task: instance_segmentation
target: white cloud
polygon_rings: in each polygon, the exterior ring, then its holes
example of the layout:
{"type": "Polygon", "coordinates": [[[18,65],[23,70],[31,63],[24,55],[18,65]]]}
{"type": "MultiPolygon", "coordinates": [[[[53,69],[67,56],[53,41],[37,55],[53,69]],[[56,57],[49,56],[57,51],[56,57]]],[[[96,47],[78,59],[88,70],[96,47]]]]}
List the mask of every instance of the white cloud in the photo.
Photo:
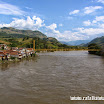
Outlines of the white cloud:
{"type": "Polygon", "coordinates": [[[57,24],[54,23],[49,26],[47,26],[48,29],[55,30],[57,28],[57,24]]]}
{"type": "Polygon", "coordinates": [[[86,26],[90,26],[91,24],[90,20],[86,21],[85,21],[82,23],[86,26]]]}
{"type": "Polygon", "coordinates": [[[80,10],[75,10],[69,13],[69,15],[71,15],[76,14],[80,12],[80,10]]]}
{"type": "Polygon", "coordinates": [[[92,21],[88,20],[83,22],[84,26],[92,26],[101,27],[100,24],[101,26],[103,22],[104,24],[104,16],[95,16],[97,17],[93,20],[92,21]]]}
{"type": "Polygon", "coordinates": [[[24,7],[27,9],[32,10],[32,8],[28,7],[24,7]]]}
{"type": "MultiPolygon", "coordinates": [[[[69,13],[69,15],[72,15],[80,13],[78,12],[86,14],[90,14],[98,10],[100,10],[104,8],[101,6],[88,6],[90,7],[86,7],[82,10],[75,10],[69,13]]],[[[69,18],[70,18],[70,17],[69,16],[69,18]]]]}
{"type": "Polygon", "coordinates": [[[58,25],[54,23],[49,26],[47,26],[45,27],[49,30],[46,32],[47,36],[52,37],[54,37],[60,41],[69,41],[78,39],[79,35],[78,37],[75,35],[73,35],[75,34],[70,31],[65,31],[62,33],[57,30],[56,31],[57,26],[58,25]],[[51,31],[50,32],[50,30],[51,30],[51,31]]]}
{"type": "Polygon", "coordinates": [[[104,4],[104,0],[98,0],[98,2],[100,2],[104,4]]]}
{"type": "Polygon", "coordinates": [[[65,41],[68,42],[69,41],[82,40],[84,39],[83,35],[82,35],[77,32],[68,31],[64,31],[63,33],[58,34],[56,38],[61,41],[65,41]]]}
{"type": "Polygon", "coordinates": [[[89,36],[84,35],[79,33],[79,32],[65,31],[64,32],[55,34],[56,33],[49,32],[45,33],[48,35],[46,36],[53,37],[54,37],[60,41],[66,41],[66,42],[70,41],[81,40],[85,40],[89,38],[89,36]]]}
{"type": "Polygon", "coordinates": [[[94,20],[91,22],[96,23],[100,21],[104,22],[104,16],[96,16],[95,20],[94,20]]]}
{"type": "Polygon", "coordinates": [[[55,34],[59,34],[60,33],[57,29],[56,31],[57,26],[58,25],[54,23],[49,26],[46,26],[46,27],[49,31],[50,29],[52,33],[53,32],[55,34]]]}
{"type": "Polygon", "coordinates": [[[44,20],[40,19],[39,17],[33,16],[33,20],[37,22],[33,25],[38,26],[39,29],[41,27],[44,26],[46,25],[42,23],[44,23],[44,20]]]}
{"type": "Polygon", "coordinates": [[[104,30],[104,24],[99,24],[99,28],[103,28],[104,30]]]}
{"type": "Polygon", "coordinates": [[[0,2],[0,14],[11,15],[23,15],[25,12],[20,9],[19,7],[9,4],[2,2],[0,2]]]}
{"type": "Polygon", "coordinates": [[[36,30],[43,26],[45,26],[44,21],[45,20],[41,20],[39,17],[33,16],[33,18],[30,18],[28,15],[27,19],[22,19],[14,18],[13,21],[9,24],[0,24],[0,28],[3,27],[13,27],[19,29],[27,29],[36,30]]]}
{"type": "Polygon", "coordinates": [[[104,33],[104,24],[102,24],[103,27],[95,28],[77,28],[76,31],[72,32],[73,31],[65,31],[62,33],[55,35],[57,36],[53,35],[59,40],[62,41],[66,41],[66,42],[70,41],[81,40],[89,40],[93,39],[97,37],[103,36],[104,33]]]}
{"type": "Polygon", "coordinates": [[[88,36],[82,34],[79,30],[78,28],[77,31],[78,32],[67,31],[61,32],[57,30],[56,31],[57,26],[58,25],[54,23],[49,26],[46,26],[46,27],[48,30],[45,34],[50,37],[54,37],[60,41],[64,41],[68,42],[69,41],[80,40],[84,40],[87,38],[85,37],[90,38],[88,36]],[[51,30],[51,31],[50,32],[50,30],[51,30]]]}
{"type": "Polygon", "coordinates": [[[94,36],[104,33],[104,29],[102,28],[85,28],[87,29],[83,28],[77,28],[78,33],[87,35],[88,36],[94,36]]]}
{"type": "MultiPolygon", "coordinates": [[[[40,27],[44,27],[46,30],[46,35],[50,37],[50,36],[53,37],[57,38],[60,41],[67,41],[82,40],[92,39],[94,38],[101,35],[102,34],[104,34],[104,24],[99,25],[98,28],[78,28],[73,31],[67,31],[61,32],[58,30],[57,29],[57,25],[58,24],[54,23],[48,26],[45,26],[44,22],[45,21],[40,18],[35,16],[32,17],[32,18],[28,16],[27,19],[22,19],[14,18],[12,22],[9,24],[0,24],[0,28],[3,27],[13,27],[19,29],[25,29],[36,30],[42,28],[40,27]]],[[[89,20],[88,21],[84,21],[85,25],[89,25],[93,23],[89,20]]],[[[102,20],[103,22],[103,19],[96,17],[95,19],[98,21],[102,20]]]]}
{"type": "Polygon", "coordinates": [[[87,14],[89,14],[95,12],[95,11],[103,8],[102,6],[88,6],[90,7],[85,7],[84,9],[84,13],[87,14]]]}

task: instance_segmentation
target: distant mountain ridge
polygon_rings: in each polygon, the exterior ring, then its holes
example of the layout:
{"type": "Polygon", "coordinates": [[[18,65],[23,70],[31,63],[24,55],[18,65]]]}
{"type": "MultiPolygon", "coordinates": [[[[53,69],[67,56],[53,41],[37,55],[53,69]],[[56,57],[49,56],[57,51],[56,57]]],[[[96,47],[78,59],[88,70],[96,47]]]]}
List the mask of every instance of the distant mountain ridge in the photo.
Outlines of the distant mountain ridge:
{"type": "Polygon", "coordinates": [[[68,45],[77,46],[78,45],[85,44],[91,41],[92,40],[77,40],[75,41],[71,41],[67,42],[61,41],[61,43],[68,45]]]}

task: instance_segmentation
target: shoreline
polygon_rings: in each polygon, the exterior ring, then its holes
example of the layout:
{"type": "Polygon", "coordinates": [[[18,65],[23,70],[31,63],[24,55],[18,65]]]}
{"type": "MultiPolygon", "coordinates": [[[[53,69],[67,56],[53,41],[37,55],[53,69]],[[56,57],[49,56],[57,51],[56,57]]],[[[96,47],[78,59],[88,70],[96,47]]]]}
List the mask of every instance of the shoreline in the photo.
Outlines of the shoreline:
{"type": "Polygon", "coordinates": [[[2,60],[0,60],[0,64],[3,63],[11,63],[16,62],[20,62],[24,60],[31,59],[37,57],[38,56],[35,52],[35,55],[26,57],[20,58],[22,59],[16,59],[18,58],[14,59],[2,60]]]}

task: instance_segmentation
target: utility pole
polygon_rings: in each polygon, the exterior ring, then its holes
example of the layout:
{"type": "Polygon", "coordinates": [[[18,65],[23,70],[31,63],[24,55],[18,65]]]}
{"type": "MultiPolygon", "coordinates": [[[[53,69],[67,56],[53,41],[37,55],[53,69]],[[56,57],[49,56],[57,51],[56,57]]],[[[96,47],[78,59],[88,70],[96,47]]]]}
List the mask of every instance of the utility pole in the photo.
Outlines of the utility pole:
{"type": "Polygon", "coordinates": [[[33,48],[35,52],[35,40],[33,40],[33,48]]]}

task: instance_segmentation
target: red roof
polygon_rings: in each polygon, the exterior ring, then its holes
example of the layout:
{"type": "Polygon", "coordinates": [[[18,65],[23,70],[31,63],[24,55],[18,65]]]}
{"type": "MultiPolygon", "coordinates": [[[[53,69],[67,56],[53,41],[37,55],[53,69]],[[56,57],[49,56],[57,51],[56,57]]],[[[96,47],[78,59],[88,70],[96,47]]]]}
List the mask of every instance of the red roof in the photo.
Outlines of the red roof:
{"type": "Polygon", "coordinates": [[[0,54],[4,54],[4,52],[0,52],[0,54]]]}
{"type": "Polygon", "coordinates": [[[0,56],[5,56],[6,54],[4,52],[0,52],[0,56]]]}
{"type": "Polygon", "coordinates": [[[21,52],[10,50],[4,50],[4,53],[7,54],[13,55],[17,55],[21,52]]]}
{"type": "Polygon", "coordinates": [[[18,55],[18,53],[16,52],[11,52],[10,55],[18,55]]]}

